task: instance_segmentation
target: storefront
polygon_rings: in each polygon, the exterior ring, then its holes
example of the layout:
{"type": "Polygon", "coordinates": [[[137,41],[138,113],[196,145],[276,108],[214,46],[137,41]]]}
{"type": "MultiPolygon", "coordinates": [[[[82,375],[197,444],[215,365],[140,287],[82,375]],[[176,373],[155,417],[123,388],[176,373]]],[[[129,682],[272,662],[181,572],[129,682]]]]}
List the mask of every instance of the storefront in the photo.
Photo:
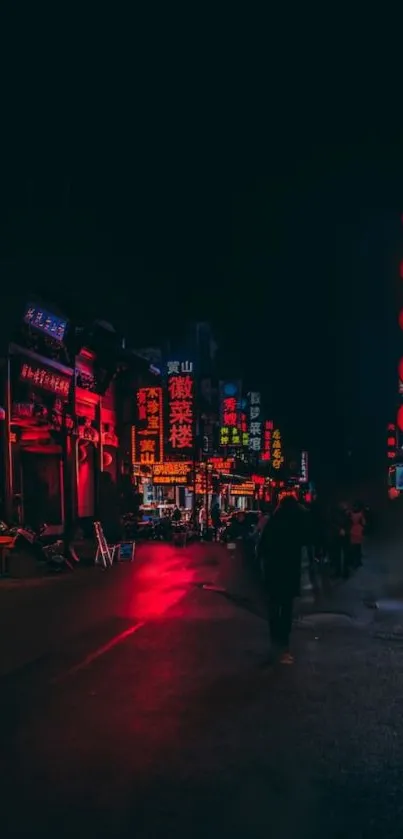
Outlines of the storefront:
{"type": "MultiPolygon", "coordinates": [[[[9,427],[10,449],[10,491],[14,520],[36,527],[46,522],[54,534],[62,534],[65,514],[63,468],[63,412],[68,401],[72,370],[52,359],[45,358],[26,348],[10,345],[9,378],[10,423],[9,427]]],[[[67,424],[72,428],[73,418],[67,417],[67,424]]]]}
{"type": "Polygon", "coordinates": [[[229,504],[240,510],[250,510],[254,508],[255,490],[255,484],[251,481],[244,481],[238,484],[232,483],[228,486],[229,504]]]}
{"type": "Polygon", "coordinates": [[[97,516],[99,508],[104,508],[113,496],[116,501],[118,490],[117,486],[119,473],[117,424],[114,382],[110,383],[105,395],[100,395],[97,391],[97,383],[94,369],[95,353],[85,348],[80,353],[76,360],[76,375],[75,406],[77,423],[76,459],[77,479],[77,518],[82,523],[86,521],[91,522],[97,516]]]}

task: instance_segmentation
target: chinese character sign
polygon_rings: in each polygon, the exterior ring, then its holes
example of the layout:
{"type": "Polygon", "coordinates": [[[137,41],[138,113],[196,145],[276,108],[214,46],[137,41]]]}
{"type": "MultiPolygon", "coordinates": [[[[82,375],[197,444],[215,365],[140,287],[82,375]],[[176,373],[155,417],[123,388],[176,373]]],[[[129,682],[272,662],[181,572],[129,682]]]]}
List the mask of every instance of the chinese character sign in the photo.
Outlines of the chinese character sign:
{"type": "Polygon", "coordinates": [[[152,464],[162,462],[163,458],[163,426],[162,403],[162,387],[143,387],[138,390],[136,396],[136,423],[133,432],[134,436],[133,443],[133,462],[139,464],[152,464]]]}
{"type": "Polygon", "coordinates": [[[307,483],[309,479],[308,455],[308,451],[301,451],[301,456],[300,479],[301,483],[307,483]]]}
{"type": "Polygon", "coordinates": [[[267,420],[264,422],[263,435],[262,453],[261,457],[262,461],[267,462],[271,460],[272,450],[272,436],[274,428],[274,424],[272,420],[267,420]]]}
{"type": "Polygon", "coordinates": [[[23,363],[20,372],[20,379],[30,384],[35,387],[49,391],[64,399],[68,399],[70,382],[67,377],[30,363],[23,363]]]}
{"type": "Polygon", "coordinates": [[[261,396],[259,392],[249,392],[249,450],[260,457],[262,446],[262,428],[261,405],[261,396]]]}
{"type": "Polygon", "coordinates": [[[168,361],[167,368],[168,414],[168,433],[167,448],[170,455],[189,456],[194,446],[194,422],[195,418],[194,407],[194,386],[193,363],[189,361],[168,361]]]}
{"type": "Polygon", "coordinates": [[[235,381],[233,382],[220,382],[220,447],[234,446],[238,447],[242,445],[243,437],[243,433],[241,429],[241,414],[240,410],[241,392],[241,381],[235,381]]]}
{"type": "Polygon", "coordinates": [[[67,326],[67,321],[56,316],[48,312],[40,307],[33,304],[29,304],[26,309],[24,316],[25,323],[44,333],[59,342],[63,341],[67,326]]]}
{"type": "Polygon", "coordinates": [[[281,468],[284,462],[283,449],[283,445],[282,440],[281,433],[279,429],[274,429],[272,435],[272,464],[273,468],[277,470],[281,468]]]}
{"type": "Polygon", "coordinates": [[[389,423],[387,427],[387,456],[390,461],[396,458],[398,444],[397,441],[397,431],[395,423],[389,423]]]}
{"type": "Polygon", "coordinates": [[[249,448],[249,430],[247,413],[243,410],[240,414],[240,422],[241,442],[243,447],[247,449],[249,448]]]}
{"type": "Polygon", "coordinates": [[[156,485],[162,484],[169,485],[185,485],[189,482],[189,478],[191,467],[191,463],[185,462],[168,462],[163,464],[158,464],[153,467],[153,483],[156,485]]]}

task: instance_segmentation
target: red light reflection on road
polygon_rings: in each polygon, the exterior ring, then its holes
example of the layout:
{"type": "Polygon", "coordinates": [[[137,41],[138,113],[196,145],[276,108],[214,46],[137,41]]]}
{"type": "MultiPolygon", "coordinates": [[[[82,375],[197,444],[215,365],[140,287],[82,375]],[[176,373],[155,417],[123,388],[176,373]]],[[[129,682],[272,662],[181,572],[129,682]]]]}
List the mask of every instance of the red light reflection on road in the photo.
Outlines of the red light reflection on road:
{"type": "Polygon", "coordinates": [[[177,548],[164,544],[153,544],[146,548],[148,556],[143,565],[139,567],[133,582],[134,589],[132,595],[130,606],[130,614],[142,621],[161,617],[171,607],[178,603],[188,592],[191,585],[195,579],[195,570],[186,567],[189,557],[186,548],[177,548]]]}

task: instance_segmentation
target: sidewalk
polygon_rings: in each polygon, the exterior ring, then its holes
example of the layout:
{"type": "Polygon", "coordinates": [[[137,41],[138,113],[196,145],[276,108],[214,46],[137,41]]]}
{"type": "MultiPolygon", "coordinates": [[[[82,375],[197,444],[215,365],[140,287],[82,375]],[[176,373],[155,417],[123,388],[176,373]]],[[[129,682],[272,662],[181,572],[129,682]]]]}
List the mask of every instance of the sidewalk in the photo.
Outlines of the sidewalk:
{"type": "MultiPolygon", "coordinates": [[[[372,540],[365,545],[363,566],[353,573],[348,580],[331,580],[325,578],[316,591],[307,584],[307,570],[302,568],[301,596],[295,602],[295,613],[297,622],[316,615],[321,616],[326,614],[348,618],[361,626],[366,626],[374,620],[374,613],[383,599],[393,597],[397,599],[401,596],[403,610],[403,535],[401,547],[399,541],[392,540],[384,543],[379,540],[372,540]]],[[[228,597],[261,617],[266,617],[266,608],[261,587],[243,562],[241,549],[238,545],[236,551],[227,551],[228,557],[223,556],[220,578],[221,583],[228,597]]]]}

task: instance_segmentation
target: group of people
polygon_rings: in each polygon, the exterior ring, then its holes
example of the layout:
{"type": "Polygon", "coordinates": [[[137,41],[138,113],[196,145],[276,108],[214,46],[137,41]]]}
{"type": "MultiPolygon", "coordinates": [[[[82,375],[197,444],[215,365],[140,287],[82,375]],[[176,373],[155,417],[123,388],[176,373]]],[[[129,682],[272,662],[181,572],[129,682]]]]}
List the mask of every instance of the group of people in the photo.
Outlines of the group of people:
{"type": "Polygon", "coordinates": [[[347,503],[343,502],[326,512],[316,500],[311,506],[310,512],[311,532],[310,543],[308,547],[311,563],[328,561],[331,574],[335,577],[347,578],[352,570],[357,569],[362,563],[362,545],[369,516],[365,512],[362,504],[358,500],[350,507],[347,503]]]}
{"type": "Polygon", "coordinates": [[[257,550],[267,602],[273,656],[285,664],[293,664],[289,646],[292,623],[294,598],[300,595],[301,561],[303,546],[307,550],[310,562],[321,561],[327,555],[335,573],[348,577],[349,570],[362,564],[362,544],[366,522],[362,506],[356,503],[350,510],[346,504],[340,505],[328,519],[315,501],[308,509],[299,503],[293,495],[284,497],[271,515],[265,517],[260,532],[257,550]]]}

